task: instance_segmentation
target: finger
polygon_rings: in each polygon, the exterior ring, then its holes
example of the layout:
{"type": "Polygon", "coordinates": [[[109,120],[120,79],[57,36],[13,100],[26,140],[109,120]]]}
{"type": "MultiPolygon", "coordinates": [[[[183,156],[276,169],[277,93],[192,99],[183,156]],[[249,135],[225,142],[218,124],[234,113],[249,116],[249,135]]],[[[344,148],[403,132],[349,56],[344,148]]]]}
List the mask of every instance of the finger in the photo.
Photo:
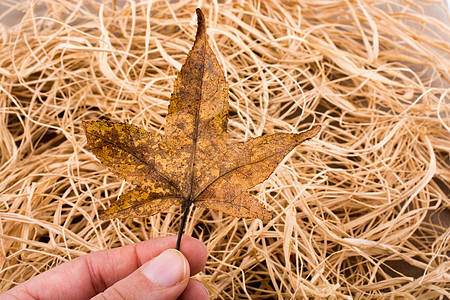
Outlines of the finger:
{"type": "Polygon", "coordinates": [[[188,300],[192,299],[205,300],[209,299],[209,294],[205,286],[198,281],[194,279],[190,279],[188,284],[184,291],[178,299],[181,300],[188,300]]]}
{"type": "MultiPolygon", "coordinates": [[[[123,247],[96,252],[73,260],[63,264],[35,277],[20,285],[12,289],[2,296],[11,296],[21,298],[27,297],[61,299],[72,299],[89,298],[94,296],[131,274],[143,264],[148,261],[157,256],[165,250],[175,248],[176,240],[177,236],[169,236],[155,239],[123,247]]],[[[188,236],[183,236],[181,244],[180,250],[189,262],[191,275],[198,273],[205,266],[207,254],[205,246],[198,240],[188,236]]]]}
{"type": "Polygon", "coordinates": [[[169,249],[145,264],[137,270],[125,278],[117,282],[102,293],[93,298],[94,300],[111,299],[177,299],[183,292],[188,284],[190,271],[187,259],[178,251],[173,249],[169,249]]]}

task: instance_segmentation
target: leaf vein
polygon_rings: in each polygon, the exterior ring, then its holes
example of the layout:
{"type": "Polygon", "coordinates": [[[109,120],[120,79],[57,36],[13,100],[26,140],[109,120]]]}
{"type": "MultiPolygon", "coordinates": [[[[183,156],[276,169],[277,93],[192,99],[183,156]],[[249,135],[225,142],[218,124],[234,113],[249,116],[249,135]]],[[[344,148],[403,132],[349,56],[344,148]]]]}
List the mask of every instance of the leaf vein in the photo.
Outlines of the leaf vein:
{"type": "Polygon", "coordinates": [[[147,161],[137,156],[130,150],[129,150],[125,147],[119,146],[121,145],[116,144],[100,135],[98,135],[92,132],[88,133],[93,136],[101,139],[106,143],[118,148],[134,157],[141,162],[148,166],[159,176],[168,184],[174,188],[178,191],[180,191],[179,187],[164,174],[160,172],[160,171],[156,169],[154,164],[151,164],[147,161]]]}

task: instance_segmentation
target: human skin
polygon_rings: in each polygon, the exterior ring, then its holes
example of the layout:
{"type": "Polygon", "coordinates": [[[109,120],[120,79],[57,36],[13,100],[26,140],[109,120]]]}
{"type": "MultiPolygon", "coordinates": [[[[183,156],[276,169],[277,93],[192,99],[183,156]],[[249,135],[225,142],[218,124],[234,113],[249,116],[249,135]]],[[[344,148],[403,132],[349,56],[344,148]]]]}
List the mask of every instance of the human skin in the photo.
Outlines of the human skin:
{"type": "Polygon", "coordinates": [[[206,263],[207,253],[205,246],[198,240],[188,236],[184,236],[181,243],[180,251],[174,250],[176,242],[176,236],[169,236],[146,241],[123,247],[95,252],[75,259],[60,265],[29,280],[0,295],[0,299],[140,299],[208,299],[208,293],[205,287],[199,282],[189,277],[202,271],[206,263]]]}

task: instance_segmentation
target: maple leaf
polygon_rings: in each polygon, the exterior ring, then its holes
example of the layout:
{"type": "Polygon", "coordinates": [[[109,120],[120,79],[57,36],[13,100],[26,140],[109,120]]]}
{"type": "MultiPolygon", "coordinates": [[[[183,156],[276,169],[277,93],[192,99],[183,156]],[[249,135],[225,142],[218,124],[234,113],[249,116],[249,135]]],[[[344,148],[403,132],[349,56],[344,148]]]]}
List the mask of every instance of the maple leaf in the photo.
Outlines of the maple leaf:
{"type": "Polygon", "coordinates": [[[285,156],[295,147],[304,141],[315,136],[321,129],[318,125],[307,131],[298,134],[288,133],[280,133],[256,137],[245,142],[227,143],[228,86],[222,70],[207,41],[205,20],[201,10],[197,8],[198,27],[194,45],[176,79],[168,110],[164,136],[153,134],[131,124],[106,121],[88,121],[83,123],[87,141],[92,151],[105,166],[116,175],[135,185],[135,188],[123,194],[106,210],[101,213],[101,218],[125,218],[149,216],[163,211],[173,205],[185,205],[185,211],[180,230],[179,239],[183,229],[186,215],[191,204],[201,207],[221,211],[236,217],[270,220],[272,215],[258,200],[246,191],[267,179],[285,156]]]}

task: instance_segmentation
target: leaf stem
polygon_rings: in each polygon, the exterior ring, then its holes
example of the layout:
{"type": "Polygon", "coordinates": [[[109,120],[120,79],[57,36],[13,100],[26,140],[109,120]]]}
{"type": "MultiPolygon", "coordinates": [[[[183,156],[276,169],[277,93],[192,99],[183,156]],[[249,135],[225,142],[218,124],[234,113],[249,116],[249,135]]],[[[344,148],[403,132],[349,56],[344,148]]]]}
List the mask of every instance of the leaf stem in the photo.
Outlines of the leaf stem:
{"type": "Polygon", "coordinates": [[[182,236],[184,229],[190,206],[191,206],[192,202],[190,198],[189,197],[186,201],[186,205],[185,208],[180,225],[180,227],[176,244],[176,250],[179,250],[182,236]]]}

